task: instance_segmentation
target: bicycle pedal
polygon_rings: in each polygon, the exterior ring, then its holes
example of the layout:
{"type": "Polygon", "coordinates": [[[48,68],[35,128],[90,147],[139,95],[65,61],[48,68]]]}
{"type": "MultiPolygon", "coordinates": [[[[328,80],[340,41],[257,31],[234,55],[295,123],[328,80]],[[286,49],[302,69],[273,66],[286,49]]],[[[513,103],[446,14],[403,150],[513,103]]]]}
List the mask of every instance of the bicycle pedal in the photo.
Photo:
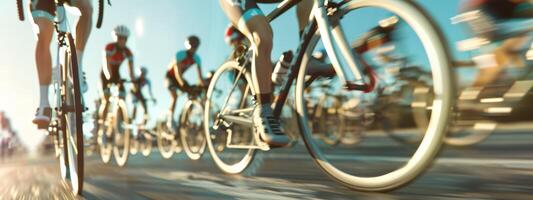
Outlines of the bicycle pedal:
{"type": "Polygon", "coordinates": [[[259,149],[263,151],[269,151],[271,149],[270,145],[269,145],[265,142],[261,140],[259,134],[254,132],[254,141],[258,148],[259,149]]]}

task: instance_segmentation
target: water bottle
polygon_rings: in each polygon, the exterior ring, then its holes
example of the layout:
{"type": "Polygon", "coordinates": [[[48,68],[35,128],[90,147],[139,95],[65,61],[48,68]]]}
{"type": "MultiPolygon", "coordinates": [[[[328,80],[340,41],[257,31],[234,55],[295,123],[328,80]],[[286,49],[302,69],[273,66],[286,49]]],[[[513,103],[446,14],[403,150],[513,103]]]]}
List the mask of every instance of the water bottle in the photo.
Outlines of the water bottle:
{"type": "Polygon", "coordinates": [[[288,73],[290,64],[293,56],[292,51],[287,51],[282,54],[277,63],[272,74],[272,82],[278,85],[284,85],[288,78],[288,73]]]}

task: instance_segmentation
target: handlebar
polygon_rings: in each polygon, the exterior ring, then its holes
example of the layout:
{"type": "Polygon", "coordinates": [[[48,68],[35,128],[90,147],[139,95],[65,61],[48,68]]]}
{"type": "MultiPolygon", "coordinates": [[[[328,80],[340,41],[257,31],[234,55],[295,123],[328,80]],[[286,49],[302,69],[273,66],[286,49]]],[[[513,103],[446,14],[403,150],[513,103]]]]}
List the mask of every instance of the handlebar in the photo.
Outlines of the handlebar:
{"type": "MultiPolygon", "coordinates": [[[[101,27],[103,22],[104,12],[104,6],[105,8],[104,0],[99,0],[98,3],[98,16],[96,26],[99,30],[101,27]]],[[[111,5],[111,1],[109,0],[107,0],[107,3],[110,7],[111,5]]]]}
{"type": "Polygon", "coordinates": [[[22,0],[17,0],[16,5],[17,3],[17,7],[18,15],[20,21],[24,21],[25,19],[24,13],[22,0]]]}

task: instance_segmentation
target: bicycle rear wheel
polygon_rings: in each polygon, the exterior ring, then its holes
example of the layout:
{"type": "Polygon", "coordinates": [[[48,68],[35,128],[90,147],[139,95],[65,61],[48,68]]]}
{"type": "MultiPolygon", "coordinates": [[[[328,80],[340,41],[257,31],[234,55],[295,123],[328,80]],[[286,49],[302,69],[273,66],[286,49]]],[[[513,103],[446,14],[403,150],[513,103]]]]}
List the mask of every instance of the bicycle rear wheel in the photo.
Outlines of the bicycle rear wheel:
{"type": "Polygon", "coordinates": [[[203,105],[199,101],[193,100],[188,100],[182,112],[180,118],[180,137],[183,148],[188,157],[192,160],[196,160],[200,159],[204,152],[206,147],[206,142],[205,135],[203,132],[203,105]]]}
{"type": "MultiPolygon", "coordinates": [[[[317,165],[334,180],[352,189],[364,191],[383,191],[395,189],[412,181],[428,168],[439,151],[448,125],[454,93],[452,73],[449,63],[450,57],[441,33],[424,11],[413,2],[408,0],[403,1],[391,0],[355,0],[344,3],[338,10],[338,16],[334,16],[329,20],[336,19],[341,21],[329,23],[334,25],[334,31],[341,31],[341,34],[347,34],[343,28],[360,28],[348,20],[347,14],[353,14],[354,10],[363,11],[358,13],[365,13],[365,9],[369,9],[366,16],[377,16],[375,9],[379,9],[378,12],[383,12],[385,19],[393,19],[402,20],[414,34],[422,47],[423,52],[434,81],[433,86],[435,97],[432,105],[423,107],[432,111],[428,128],[424,134],[424,138],[414,152],[408,152],[399,156],[397,154],[403,152],[389,151],[392,155],[369,158],[364,157],[358,158],[354,157],[355,153],[345,153],[351,149],[341,149],[337,151],[321,146],[310,130],[308,123],[306,103],[304,93],[308,59],[302,63],[297,80],[296,91],[296,105],[299,115],[300,129],[303,139],[308,150],[317,165]],[[352,26],[341,26],[345,22],[352,26]],[[391,14],[397,18],[389,18],[391,14]],[[367,168],[360,167],[368,164],[367,168]],[[361,173],[362,170],[371,171],[361,173]]],[[[388,145],[386,138],[382,132],[373,131],[364,135],[367,143],[372,135],[377,145],[388,145]]],[[[357,98],[365,95],[366,93],[351,91],[346,91],[339,83],[339,90],[352,95],[347,97],[357,98]]],[[[314,37],[306,51],[308,57],[317,46],[318,37],[314,37]]],[[[368,24],[369,27],[385,26],[391,22],[379,19],[381,23],[368,24]]],[[[362,22],[360,15],[353,19],[355,23],[372,23],[366,19],[362,22]]],[[[404,129],[405,132],[417,131],[413,124],[414,128],[404,129]]],[[[339,47],[349,47],[349,44],[339,44],[339,47]]],[[[343,52],[354,52],[350,49],[342,49],[343,52]]],[[[367,151],[368,155],[376,151],[367,151]]]]}
{"type": "Polygon", "coordinates": [[[83,123],[82,114],[84,110],[80,88],[79,71],[77,60],[76,50],[74,40],[71,34],[67,32],[68,47],[69,47],[65,53],[66,64],[65,64],[67,72],[65,74],[63,85],[64,97],[62,108],[62,128],[66,136],[68,151],[67,150],[69,165],[69,177],[73,193],[80,195],[83,189],[84,171],[84,146],[83,123]]]}
{"type": "Polygon", "coordinates": [[[153,141],[152,134],[148,132],[143,130],[142,133],[142,139],[140,143],[140,150],[143,156],[147,157],[148,156],[149,156],[152,150],[152,143],[153,141]]]}
{"type": "MultiPolygon", "coordinates": [[[[252,126],[249,127],[233,123],[226,122],[218,117],[223,112],[222,108],[225,101],[227,104],[224,110],[228,112],[237,109],[246,109],[253,105],[251,101],[252,97],[249,87],[252,80],[249,73],[241,73],[242,69],[237,62],[230,61],[223,64],[215,73],[210,83],[207,93],[207,97],[204,108],[204,125],[208,148],[215,164],[225,173],[232,174],[238,174],[244,172],[254,159],[257,150],[251,146],[254,146],[252,126]],[[239,73],[241,77],[237,79],[239,73]]],[[[251,112],[247,114],[243,112],[242,115],[251,115],[251,112]]]]}

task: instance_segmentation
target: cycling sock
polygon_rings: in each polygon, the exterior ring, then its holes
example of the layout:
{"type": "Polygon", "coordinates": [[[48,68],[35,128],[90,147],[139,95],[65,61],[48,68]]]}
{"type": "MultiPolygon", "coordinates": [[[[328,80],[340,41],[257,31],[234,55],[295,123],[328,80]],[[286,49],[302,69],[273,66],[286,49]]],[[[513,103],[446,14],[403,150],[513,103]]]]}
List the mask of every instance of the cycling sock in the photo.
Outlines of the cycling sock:
{"type": "Polygon", "coordinates": [[[270,105],[272,101],[271,98],[272,94],[270,93],[267,93],[263,94],[259,94],[257,98],[257,99],[260,105],[261,104],[266,104],[270,105]]]}
{"type": "Polygon", "coordinates": [[[40,107],[49,107],[48,93],[49,89],[49,85],[41,85],[40,88],[40,107]]]}
{"type": "Polygon", "coordinates": [[[81,69],[83,58],[83,51],[81,50],[76,50],[77,56],[78,66],[80,67],[80,71],[81,69]]]}
{"type": "Polygon", "coordinates": [[[260,108],[260,114],[263,116],[271,116],[272,114],[271,104],[269,103],[267,104],[261,104],[259,110],[260,108]]]}

